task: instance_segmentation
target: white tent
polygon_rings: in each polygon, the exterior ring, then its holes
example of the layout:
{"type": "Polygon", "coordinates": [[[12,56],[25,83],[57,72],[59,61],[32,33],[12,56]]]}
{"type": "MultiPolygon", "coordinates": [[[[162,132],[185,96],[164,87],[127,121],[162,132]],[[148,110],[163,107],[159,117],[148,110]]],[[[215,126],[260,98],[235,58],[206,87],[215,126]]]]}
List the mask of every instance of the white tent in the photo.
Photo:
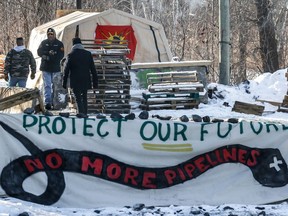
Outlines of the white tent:
{"type": "Polygon", "coordinates": [[[162,25],[115,9],[110,9],[101,13],[91,12],[83,12],[77,11],[44,24],[33,29],[30,36],[28,47],[32,52],[35,58],[38,59],[37,50],[42,40],[47,39],[46,32],[50,26],[56,30],[57,38],[63,42],[65,49],[65,55],[67,55],[71,49],[72,45],[72,39],[75,35],[77,24],[79,27],[79,37],[83,39],[95,39],[95,31],[97,24],[102,25],[132,25],[137,42],[136,50],[133,63],[148,62],[164,62],[171,61],[172,55],[162,25]]]}

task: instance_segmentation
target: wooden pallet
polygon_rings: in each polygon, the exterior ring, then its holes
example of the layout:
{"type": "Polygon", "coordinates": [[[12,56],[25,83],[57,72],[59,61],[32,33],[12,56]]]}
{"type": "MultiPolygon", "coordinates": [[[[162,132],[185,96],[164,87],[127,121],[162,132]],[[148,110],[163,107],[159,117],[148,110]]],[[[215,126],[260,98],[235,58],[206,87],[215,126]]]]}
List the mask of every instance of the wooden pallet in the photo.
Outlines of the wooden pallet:
{"type": "Polygon", "coordinates": [[[198,100],[193,99],[181,98],[165,98],[161,99],[157,98],[158,99],[152,99],[148,101],[143,99],[141,102],[140,108],[143,110],[148,110],[146,111],[152,110],[171,109],[175,110],[180,109],[189,109],[198,108],[199,103],[198,100]]]}
{"type": "Polygon", "coordinates": [[[143,99],[148,100],[154,98],[174,98],[183,97],[188,98],[199,99],[199,92],[192,92],[186,91],[188,92],[183,92],[180,94],[175,93],[171,92],[152,93],[147,93],[143,92],[142,95],[143,99]]]}
{"type": "Polygon", "coordinates": [[[265,107],[263,106],[258,105],[254,104],[245,103],[243,102],[235,101],[234,108],[233,106],[232,111],[243,113],[250,114],[258,115],[262,115],[265,107]]]}
{"type": "Polygon", "coordinates": [[[98,78],[98,89],[88,91],[88,113],[99,113],[97,112],[105,113],[119,112],[120,113],[129,113],[131,108],[130,103],[131,94],[130,96],[131,79],[129,70],[131,63],[131,61],[125,57],[130,51],[128,48],[128,41],[121,41],[121,44],[115,44],[109,40],[82,40],[83,46],[91,52],[93,56],[98,78]]]}
{"type": "Polygon", "coordinates": [[[152,73],[148,73],[147,76],[148,89],[149,93],[143,92],[142,97],[140,108],[144,110],[163,109],[187,109],[198,108],[199,102],[201,97],[199,93],[204,91],[204,87],[202,83],[198,82],[198,76],[196,71],[190,71],[184,72],[166,72],[152,73]]]}
{"type": "Polygon", "coordinates": [[[178,93],[190,91],[191,92],[202,92],[204,91],[204,87],[203,84],[196,82],[198,83],[190,83],[184,82],[186,83],[181,83],[165,84],[167,83],[162,84],[162,83],[151,85],[148,86],[148,91],[157,93],[158,92],[168,92],[166,91],[173,92],[178,92],[178,93]]]}
{"type": "Polygon", "coordinates": [[[187,82],[188,79],[191,82],[198,82],[197,72],[196,71],[188,72],[184,72],[178,71],[180,72],[167,72],[149,73],[147,75],[147,81],[148,85],[158,84],[160,83],[162,84],[167,83],[171,84],[174,83],[176,84],[186,82],[187,82]]]}

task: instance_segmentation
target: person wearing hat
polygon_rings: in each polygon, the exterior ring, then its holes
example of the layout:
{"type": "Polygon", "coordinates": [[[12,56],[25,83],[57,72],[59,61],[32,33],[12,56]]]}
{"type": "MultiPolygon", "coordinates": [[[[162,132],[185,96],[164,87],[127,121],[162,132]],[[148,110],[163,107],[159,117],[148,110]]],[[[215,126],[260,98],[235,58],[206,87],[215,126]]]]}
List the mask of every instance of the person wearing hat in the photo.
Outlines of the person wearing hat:
{"type": "Polygon", "coordinates": [[[98,80],[93,58],[91,52],[84,49],[80,38],[73,38],[72,42],[73,44],[71,52],[67,55],[65,64],[64,68],[63,87],[65,90],[67,87],[67,81],[70,77],[70,87],[75,95],[77,106],[77,117],[87,117],[87,90],[93,88],[95,89],[98,88],[98,80]],[[92,83],[91,80],[91,73],[92,75],[92,83]]]}
{"type": "Polygon", "coordinates": [[[41,61],[40,70],[42,71],[42,75],[44,87],[44,97],[45,107],[47,110],[51,110],[53,105],[53,77],[57,74],[55,73],[60,73],[61,69],[60,64],[61,59],[64,57],[64,46],[62,42],[56,38],[56,33],[54,29],[52,28],[48,28],[47,31],[47,39],[43,40],[40,45],[37,51],[39,57],[40,56],[41,57],[41,61]]]}
{"type": "Polygon", "coordinates": [[[25,88],[26,86],[27,79],[30,71],[31,69],[31,73],[30,78],[33,79],[35,78],[36,68],[36,62],[31,51],[25,48],[24,44],[24,40],[22,37],[18,37],[17,39],[16,37],[16,46],[8,52],[5,59],[4,74],[4,79],[9,82],[8,83],[9,87],[14,87],[16,86],[25,88]]]}

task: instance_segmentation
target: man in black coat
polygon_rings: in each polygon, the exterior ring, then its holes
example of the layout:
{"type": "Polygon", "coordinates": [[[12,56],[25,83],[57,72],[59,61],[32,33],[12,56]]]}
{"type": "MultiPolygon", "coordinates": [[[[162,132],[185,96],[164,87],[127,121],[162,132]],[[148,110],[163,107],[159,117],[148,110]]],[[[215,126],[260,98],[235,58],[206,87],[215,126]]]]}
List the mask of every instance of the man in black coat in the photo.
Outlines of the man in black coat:
{"type": "Polygon", "coordinates": [[[59,73],[61,72],[60,63],[61,60],[64,56],[64,47],[63,43],[56,38],[56,33],[54,29],[52,28],[48,28],[47,33],[47,39],[43,40],[37,50],[37,54],[41,57],[41,61],[40,70],[42,71],[42,75],[44,87],[44,96],[45,108],[49,110],[50,109],[52,109],[53,99],[53,89],[55,89],[53,86],[53,77],[59,73]]]}
{"type": "Polygon", "coordinates": [[[63,88],[67,89],[67,84],[68,76],[70,79],[70,88],[72,89],[75,96],[78,109],[78,116],[87,116],[87,90],[93,88],[98,88],[98,80],[93,58],[91,53],[83,48],[80,38],[74,38],[72,42],[73,42],[72,50],[67,56],[64,68],[63,88]],[[91,73],[92,75],[92,82],[91,79],[91,73]]]}

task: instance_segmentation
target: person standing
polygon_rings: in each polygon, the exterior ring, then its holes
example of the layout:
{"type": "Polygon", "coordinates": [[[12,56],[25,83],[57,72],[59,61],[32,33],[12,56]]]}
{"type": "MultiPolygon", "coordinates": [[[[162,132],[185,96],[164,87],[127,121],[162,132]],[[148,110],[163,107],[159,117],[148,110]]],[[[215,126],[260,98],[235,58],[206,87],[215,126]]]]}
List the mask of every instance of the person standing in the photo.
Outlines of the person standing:
{"type": "Polygon", "coordinates": [[[53,105],[53,77],[57,74],[55,73],[60,73],[61,69],[60,64],[61,59],[64,57],[64,47],[63,43],[56,38],[56,33],[54,29],[52,28],[48,28],[47,33],[47,37],[48,38],[43,41],[42,41],[37,51],[39,57],[40,56],[41,57],[41,61],[40,70],[42,71],[42,75],[44,87],[44,97],[45,107],[47,110],[51,110],[53,105]]]}
{"type": "Polygon", "coordinates": [[[75,95],[77,106],[77,117],[87,117],[87,90],[93,88],[98,88],[98,80],[93,58],[91,53],[84,49],[80,38],[73,38],[73,44],[71,52],[67,55],[65,64],[64,68],[63,87],[65,90],[67,87],[67,81],[70,77],[70,87],[75,95]],[[92,81],[91,78],[91,73],[92,75],[92,81]]]}
{"type": "Polygon", "coordinates": [[[31,73],[30,78],[33,79],[35,78],[36,68],[36,64],[35,60],[31,51],[25,48],[24,43],[24,39],[21,37],[17,38],[16,39],[16,46],[8,52],[5,59],[4,74],[4,79],[9,82],[9,84],[8,82],[9,87],[14,87],[16,86],[25,88],[30,69],[31,69],[31,73]]]}

